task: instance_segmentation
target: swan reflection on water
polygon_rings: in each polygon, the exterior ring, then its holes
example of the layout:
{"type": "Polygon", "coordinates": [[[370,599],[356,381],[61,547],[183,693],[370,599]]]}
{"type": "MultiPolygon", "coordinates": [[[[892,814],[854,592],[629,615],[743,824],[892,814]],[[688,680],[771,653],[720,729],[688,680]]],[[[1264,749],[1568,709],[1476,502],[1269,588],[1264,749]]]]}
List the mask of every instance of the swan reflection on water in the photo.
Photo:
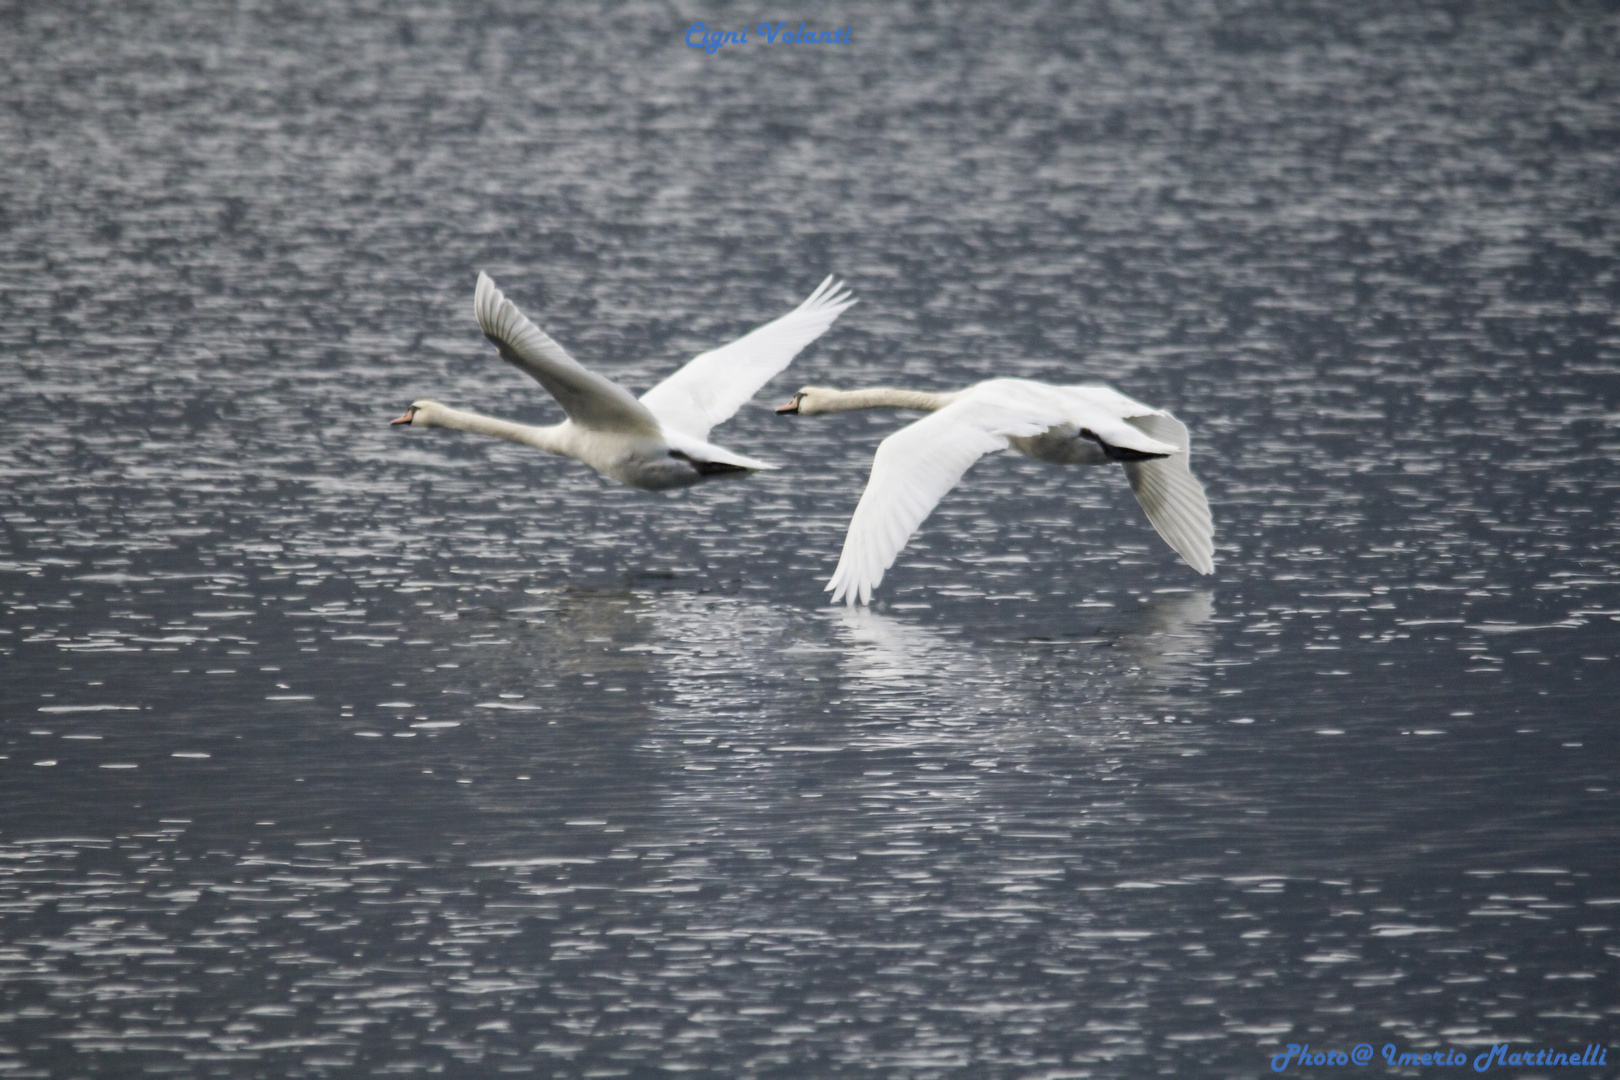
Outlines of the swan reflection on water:
{"type": "Polygon", "coordinates": [[[1071,678],[1092,679],[1110,673],[1136,693],[1173,694],[1190,689],[1186,683],[1199,677],[1195,666],[1212,652],[1213,593],[1207,590],[1153,596],[1135,609],[1083,621],[1083,630],[1059,637],[1001,638],[988,643],[964,642],[959,634],[942,632],[867,609],[845,607],[834,616],[854,647],[848,652],[851,676],[877,685],[933,678],[955,683],[980,680],[999,697],[1018,692],[1017,667],[1049,667],[1048,657],[1061,656],[1071,678]],[[1095,661],[1075,666],[1074,657],[1089,650],[1095,661]]]}
{"type": "Polygon", "coordinates": [[[1209,589],[1154,595],[1123,611],[1094,609],[1072,618],[1061,636],[983,637],[965,627],[936,626],[863,608],[792,609],[747,598],[675,590],[562,588],[508,613],[531,624],[533,655],[511,655],[503,677],[554,683],[576,680],[574,690],[603,705],[627,689],[666,715],[773,711],[770,701],[786,689],[797,698],[838,689],[854,695],[848,703],[878,704],[914,713],[1022,712],[1061,695],[1067,717],[1082,700],[1108,714],[1178,705],[1195,708],[1214,646],[1214,596],[1209,589]]]}
{"type": "MultiPolygon", "coordinates": [[[[466,792],[470,798],[528,819],[559,799],[573,809],[652,822],[682,803],[713,813],[715,801],[776,805],[810,782],[862,788],[859,766],[920,756],[961,766],[991,758],[1036,761],[1060,745],[1092,750],[1125,746],[1163,715],[1197,716],[1214,647],[1214,597],[1208,590],[1156,595],[1127,610],[1091,609],[1076,613],[1065,636],[987,636],[983,628],[935,625],[860,608],[796,609],[747,597],[643,588],[567,588],[533,591],[503,613],[482,612],[509,640],[493,647],[460,649],[455,684],[464,718],[481,733],[465,766],[483,773],[522,773],[530,782],[466,792]]],[[[1177,730],[1180,740],[1207,738],[1201,726],[1177,730]]],[[[456,635],[492,640],[460,620],[456,635]]]]}
{"type": "Polygon", "coordinates": [[[699,722],[699,717],[727,715],[773,729],[771,738],[786,739],[805,722],[807,702],[823,699],[820,724],[853,722],[867,739],[875,735],[870,721],[882,716],[914,726],[970,718],[1004,725],[1071,726],[1091,715],[1115,716],[1175,708],[1195,710],[1208,684],[1204,668],[1214,649],[1214,594],[1203,590],[1154,596],[1131,610],[1085,615],[1065,637],[981,639],[967,628],[931,625],[866,609],[835,608],[803,613],[739,597],[720,598],[671,593],[648,597],[658,669],[647,671],[649,683],[665,688],[672,721],[699,722]],[[792,709],[771,707],[784,689],[795,697],[792,709]]]}

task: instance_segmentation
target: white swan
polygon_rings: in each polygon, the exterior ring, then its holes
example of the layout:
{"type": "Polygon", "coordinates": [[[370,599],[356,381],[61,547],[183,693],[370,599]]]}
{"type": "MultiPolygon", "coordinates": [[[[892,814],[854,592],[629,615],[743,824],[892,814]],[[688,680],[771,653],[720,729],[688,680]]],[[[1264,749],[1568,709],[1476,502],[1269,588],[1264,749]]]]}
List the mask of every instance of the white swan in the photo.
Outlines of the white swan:
{"type": "Polygon", "coordinates": [[[575,459],[624,484],[653,491],[683,487],[719,476],[778,468],[707,442],[711,428],[729,418],[798,353],[830,327],[839,314],[856,302],[830,275],[798,308],[723,347],[699,355],[638,399],[620,385],[583,367],[508,301],[487,275],[480,272],[473,302],[480,327],[503,358],[537,380],[559,402],[568,419],[551,426],[523,425],[457,409],[429,400],[417,400],[391,424],[449,428],[495,436],[575,459]]]}
{"type": "Polygon", "coordinates": [[[1039,460],[1066,465],[1123,464],[1133,492],[1159,535],[1199,574],[1213,573],[1213,524],[1203,488],[1187,467],[1190,448],[1186,426],[1168,412],[1142,404],[1104,386],[1058,386],[1022,379],[993,379],[953,393],[930,393],[881,388],[851,392],[806,386],[776,412],[807,415],[873,408],[906,408],[932,413],[884,439],[876,451],[870,478],[849,525],[839,563],[826,588],[834,593],[832,602],[865,603],[915,531],[972,464],[989,451],[1011,448],[1039,460]]]}

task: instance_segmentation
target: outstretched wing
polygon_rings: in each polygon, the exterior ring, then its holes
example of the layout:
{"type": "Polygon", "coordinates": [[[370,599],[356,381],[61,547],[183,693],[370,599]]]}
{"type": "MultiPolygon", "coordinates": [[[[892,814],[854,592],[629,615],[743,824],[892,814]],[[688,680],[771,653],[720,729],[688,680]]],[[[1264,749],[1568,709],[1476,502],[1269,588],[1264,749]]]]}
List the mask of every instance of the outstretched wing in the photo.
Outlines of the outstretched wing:
{"type": "Polygon", "coordinates": [[[963,398],[885,438],[876,452],[869,481],[853,515],[838,565],[825,588],[833,593],[833,602],[865,603],[915,531],[971,465],[986,453],[1009,447],[1009,437],[1032,437],[1065,420],[1060,407],[1043,408],[1027,402],[1009,402],[978,395],[963,398]]]}
{"type": "Polygon", "coordinates": [[[830,275],[798,308],[727,345],[699,355],[642,396],[641,403],[666,426],[698,439],[707,439],[710,430],[730,417],[775,375],[784,369],[801,350],[827,330],[841,313],[857,301],[830,275]]]}
{"type": "Polygon", "coordinates": [[[484,335],[495,345],[501,357],[534,378],[556,399],[573,423],[596,429],[660,435],[658,419],[626,389],[578,364],[561,346],[531,322],[501,292],[487,274],[480,272],[475,292],[475,313],[484,335]]]}
{"type": "Polygon", "coordinates": [[[1187,427],[1170,413],[1136,401],[1104,385],[1088,385],[1063,388],[1095,408],[1100,408],[1150,438],[1181,451],[1168,457],[1124,464],[1133,493],[1156,531],[1191,567],[1203,575],[1213,573],[1213,521],[1203,487],[1190,471],[1190,441],[1187,427]]]}
{"type": "Polygon", "coordinates": [[[1157,410],[1145,415],[1127,417],[1126,422],[1156,440],[1174,445],[1183,452],[1164,458],[1125,463],[1124,467],[1133,492],[1155,530],[1194,569],[1202,574],[1213,574],[1213,523],[1204,488],[1189,470],[1190,444],[1186,426],[1169,413],[1157,410]]]}

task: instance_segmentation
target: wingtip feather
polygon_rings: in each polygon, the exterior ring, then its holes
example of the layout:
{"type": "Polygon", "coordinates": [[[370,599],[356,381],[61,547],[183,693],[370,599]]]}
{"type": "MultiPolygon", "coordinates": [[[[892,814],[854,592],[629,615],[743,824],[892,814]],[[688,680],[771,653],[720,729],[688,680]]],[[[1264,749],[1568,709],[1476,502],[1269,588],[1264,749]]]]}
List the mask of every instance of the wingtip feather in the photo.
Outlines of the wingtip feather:
{"type": "Polygon", "coordinates": [[[480,269],[475,286],[474,307],[475,317],[482,331],[488,336],[501,335],[504,329],[498,322],[505,298],[488,274],[480,269]]]}
{"type": "Polygon", "coordinates": [[[829,318],[829,323],[858,301],[848,290],[845,282],[830,273],[800,306],[797,312],[807,314],[826,314],[829,318]]]}

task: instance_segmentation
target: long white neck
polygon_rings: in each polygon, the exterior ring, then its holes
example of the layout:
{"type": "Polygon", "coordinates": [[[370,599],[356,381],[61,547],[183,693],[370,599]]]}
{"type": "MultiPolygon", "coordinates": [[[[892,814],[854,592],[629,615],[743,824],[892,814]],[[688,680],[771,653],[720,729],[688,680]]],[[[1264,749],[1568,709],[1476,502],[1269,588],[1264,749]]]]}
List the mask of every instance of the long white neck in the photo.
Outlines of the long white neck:
{"type": "Polygon", "coordinates": [[[562,425],[543,427],[520,424],[434,403],[419,408],[415,422],[418,426],[441,427],[487,435],[530,446],[552,453],[568,455],[559,436],[562,425]]]}
{"type": "Polygon", "coordinates": [[[877,408],[900,408],[931,412],[941,409],[952,401],[956,395],[951,393],[934,393],[881,387],[853,391],[819,390],[814,399],[814,413],[835,413],[877,408]]]}

